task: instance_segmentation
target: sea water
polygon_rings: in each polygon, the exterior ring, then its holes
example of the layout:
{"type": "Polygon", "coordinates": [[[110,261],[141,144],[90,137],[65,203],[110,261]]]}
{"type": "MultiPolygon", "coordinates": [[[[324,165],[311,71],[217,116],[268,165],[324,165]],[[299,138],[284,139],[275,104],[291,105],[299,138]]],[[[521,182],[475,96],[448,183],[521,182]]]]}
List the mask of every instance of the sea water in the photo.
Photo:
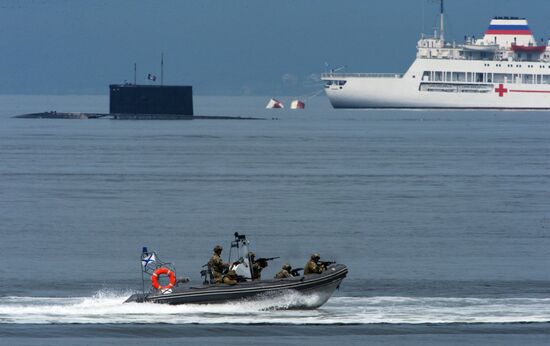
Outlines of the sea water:
{"type": "Polygon", "coordinates": [[[47,344],[178,344],[187,343],[331,345],[337,343],[354,344],[549,344],[550,338],[550,116],[549,112],[333,110],[323,96],[309,100],[305,110],[265,110],[266,97],[195,97],[195,114],[260,117],[264,120],[137,121],[12,119],[12,115],[44,111],[108,112],[107,96],[16,96],[0,96],[0,232],[1,236],[0,345],[47,344]],[[169,306],[152,304],[122,304],[129,295],[142,289],[139,255],[143,245],[157,251],[162,260],[174,262],[178,274],[200,284],[200,270],[216,244],[224,246],[224,260],[235,231],[246,234],[259,258],[279,256],[262,274],[271,278],[285,262],[301,268],[313,251],[349,266],[349,275],[326,305],[316,310],[283,310],[297,300],[308,299],[292,293],[268,301],[238,301],[220,305],[169,306]]]}

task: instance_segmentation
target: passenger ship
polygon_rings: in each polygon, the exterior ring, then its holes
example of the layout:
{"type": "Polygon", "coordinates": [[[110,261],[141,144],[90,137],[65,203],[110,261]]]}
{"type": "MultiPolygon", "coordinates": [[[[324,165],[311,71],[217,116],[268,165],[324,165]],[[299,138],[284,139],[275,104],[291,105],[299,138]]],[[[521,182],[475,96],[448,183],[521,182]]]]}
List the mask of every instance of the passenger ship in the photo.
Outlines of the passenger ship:
{"type": "Polygon", "coordinates": [[[463,44],[446,42],[444,36],[444,21],[443,0],[441,0],[440,29],[433,37],[423,37],[418,41],[416,59],[405,74],[326,73],[320,78],[325,81],[325,90],[334,108],[452,108],[475,109],[550,109],[550,45],[546,44],[538,45],[530,30],[526,19],[514,17],[494,17],[481,39],[467,38],[463,44]]]}

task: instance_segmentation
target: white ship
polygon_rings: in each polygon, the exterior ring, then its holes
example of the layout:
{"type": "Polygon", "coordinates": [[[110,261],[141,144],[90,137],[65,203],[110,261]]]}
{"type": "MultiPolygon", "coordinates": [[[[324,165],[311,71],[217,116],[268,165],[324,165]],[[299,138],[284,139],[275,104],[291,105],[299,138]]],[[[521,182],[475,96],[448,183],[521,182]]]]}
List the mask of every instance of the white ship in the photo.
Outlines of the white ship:
{"type": "Polygon", "coordinates": [[[422,37],[418,42],[416,59],[405,74],[329,73],[322,74],[322,80],[326,81],[325,90],[334,108],[452,108],[475,109],[550,109],[550,46],[546,44],[538,45],[530,30],[526,19],[514,17],[495,17],[481,39],[467,38],[464,44],[446,42],[444,35],[444,21],[443,0],[441,0],[440,29],[433,37],[422,37]]]}

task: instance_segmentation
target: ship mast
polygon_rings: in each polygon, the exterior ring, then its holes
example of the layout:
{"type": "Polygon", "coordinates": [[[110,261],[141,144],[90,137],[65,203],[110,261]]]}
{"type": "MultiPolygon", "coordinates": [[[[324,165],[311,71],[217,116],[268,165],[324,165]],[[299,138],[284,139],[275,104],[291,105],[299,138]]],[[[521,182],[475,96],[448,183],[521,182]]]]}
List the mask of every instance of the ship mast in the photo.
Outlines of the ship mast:
{"type": "Polygon", "coordinates": [[[445,43],[444,38],[444,0],[440,0],[440,39],[442,47],[444,47],[445,43]]]}

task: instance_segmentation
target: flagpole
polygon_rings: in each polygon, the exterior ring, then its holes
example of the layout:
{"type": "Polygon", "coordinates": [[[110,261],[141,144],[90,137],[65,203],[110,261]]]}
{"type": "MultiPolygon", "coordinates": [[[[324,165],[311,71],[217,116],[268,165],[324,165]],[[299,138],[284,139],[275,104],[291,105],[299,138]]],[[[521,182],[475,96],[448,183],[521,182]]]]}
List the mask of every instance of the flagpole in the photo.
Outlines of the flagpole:
{"type": "Polygon", "coordinates": [[[147,267],[148,261],[145,262],[145,266],[144,263],[144,258],[145,260],[148,253],[147,248],[148,247],[143,247],[142,250],[141,258],[140,262],[140,266],[142,278],[142,293],[145,293],[145,283],[144,272],[146,271],[147,267]]]}
{"type": "Polygon", "coordinates": [[[164,54],[162,51],[161,56],[161,86],[163,86],[163,78],[164,72],[163,74],[164,60],[164,54]]]}
{"type": "Polygon", "coordinates": [[[134,63],[134,86],[138,84],[136,82],[137,80],[137,63],[134,63]]]}

